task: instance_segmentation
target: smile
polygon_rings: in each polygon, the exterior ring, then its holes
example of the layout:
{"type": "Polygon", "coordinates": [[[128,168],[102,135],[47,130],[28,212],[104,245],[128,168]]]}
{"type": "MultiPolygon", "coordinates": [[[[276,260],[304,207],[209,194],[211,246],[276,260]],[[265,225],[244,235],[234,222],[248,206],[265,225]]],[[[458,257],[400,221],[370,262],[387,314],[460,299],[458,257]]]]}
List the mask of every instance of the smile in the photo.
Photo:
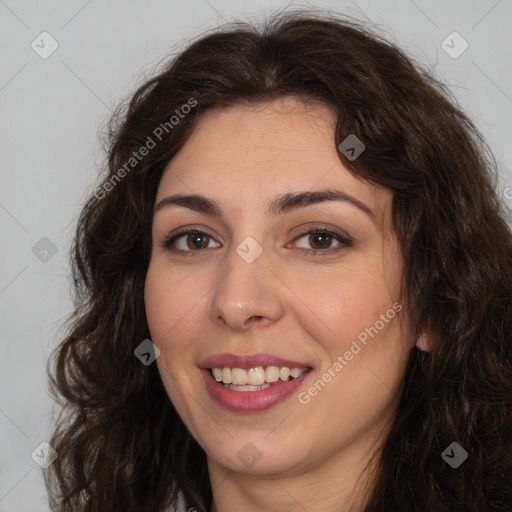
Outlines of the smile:
{"type": "Polygon", "coordinates": [[[222,353],[209,356],[198,363],[199,370],[210,398],[223,409],[239,413],[253,413],[267,410],[283,402],[303,384],[313,372],[313,364],[301,361],[293,361],[274,354],[263,353],[245,354],[222,353]]]}
{"type": "Polygon", "coordinates": [[[215,380],[228,389],[241,392],[256,391],[266,389],[280,382],[284,382],[298,378],[306,372],[309,368],[291,368],[284,366],[280,367],[276,366],[269,366],[265,367],[259,366],[247,370],[242,368],[231,368],[227,367],[221,368],[212,368],[211,371],[212,376],[215,380]]]}
{"type": "MultiPolygon", "coordinates": [[[[289,374],[287,380],[281,380],[281,374],[277,381],[264,383],[260,385],[244,384],[226,384],[215,379],[212,370],[202,368],[200,372],[203,378],[207,392],[212,400],[223,409],[237,413],[254,413],[266,411],[282,403],[296,391],[313,372],[311,368],[301,369],[299,377],[293,377],[289,374]]],[[[294,369],[285,368],[283,375],[294,369]]],[[[234,367],[230,372],[233,379],[233,370],[238,369],[234,367]]],[[[248,379],[252,368],[246,373],[248,379]]],[[[271,376],[275,374],[275,370],[271,369],[271,376]]],[[[235,371],[235,380],[238,372],[235,371]]],[[[280,373],[283,368],[279,368],[280,373]]],[[[224,367],[222,371],[224,375],[224,367]]]]}

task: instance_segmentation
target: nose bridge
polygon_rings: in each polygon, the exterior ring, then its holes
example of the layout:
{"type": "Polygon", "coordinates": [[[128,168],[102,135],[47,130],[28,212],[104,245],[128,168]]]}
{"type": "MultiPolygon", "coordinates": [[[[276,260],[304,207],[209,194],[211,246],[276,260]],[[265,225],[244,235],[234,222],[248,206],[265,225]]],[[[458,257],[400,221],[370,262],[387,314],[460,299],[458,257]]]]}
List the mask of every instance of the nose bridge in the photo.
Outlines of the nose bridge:
{"type": "Polygon", "coordinates": [[[252,237],[247,237],[239,243],[231,247],[222,266],[222,276],[216,284],[210,307],[213,322],[225,324],[236,330],[245,330],[254,319],[266,324],[272,321],[277,321],[283,313],[282,299],[278,283],[272,272],[267,268],[268,262],[268,254],[258,242],[252,237]]]}

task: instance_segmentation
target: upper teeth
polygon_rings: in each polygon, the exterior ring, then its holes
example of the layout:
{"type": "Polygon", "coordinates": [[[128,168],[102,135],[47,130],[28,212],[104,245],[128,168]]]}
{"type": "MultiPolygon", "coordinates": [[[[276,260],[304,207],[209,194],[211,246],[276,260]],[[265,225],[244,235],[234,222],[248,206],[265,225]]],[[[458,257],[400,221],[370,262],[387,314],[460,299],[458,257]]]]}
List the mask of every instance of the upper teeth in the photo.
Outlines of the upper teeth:
{"type": "Polygon", "coordinates": [[[288,380],[290,376],[294,378],[300,377],[308,368],[293,368],[285,367],[269,366],[265,368],[258,366],[247,370],[239,368],[212,368],[213,376],[216,381],[226,384],[241,385],[263,385],[265,382],[270,383],[276,382],[280,379],[284,381],[288,380]]]}

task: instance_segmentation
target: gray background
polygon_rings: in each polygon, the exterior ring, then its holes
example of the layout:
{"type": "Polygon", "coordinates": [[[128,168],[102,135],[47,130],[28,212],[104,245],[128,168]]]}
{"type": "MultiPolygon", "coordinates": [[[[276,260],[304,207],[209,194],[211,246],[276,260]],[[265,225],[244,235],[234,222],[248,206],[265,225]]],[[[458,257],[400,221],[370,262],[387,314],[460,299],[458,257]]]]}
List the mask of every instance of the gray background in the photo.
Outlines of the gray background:
{"type": "MultiPolygon", "coordinates": [[[[305,4],[267,0],[109,1],[105,0],[47,1],[0,0],[0,140],[0,222],[2,238],[0,273],[1,346],[0,373],[0,512],[43,512],[48,510],[41,468],[30,458],[34,448],[47,439],[56,409],[47,392],[46,361],[61,334],[58,329],[71,309],[68,257],[71,235],[82,200],[93,190],[103,157],[97,134],[115,106],[139,84],[169,52],[183,48],[184,40],[238,16],[257,18],[275,8],[305,4]],[[45,30],[58,44],[57,50],[45,60],[30,46],[34,40],[40,53],[52,48],[48,36],[38,36],[45,30]]],[[[511,0],[373,0],[357,1],[316,1],[309,4],[324,7],[376,23],[411,54],[435,71],[449,86],[482,131],[500,163],[500,193],[510,207],[512,200],[512,127],[511,0]],[[454,30],[461,34],[470,47],[457,58],[450,57],[441,44],[454,30]]],[[[461,40],[448,40],[453,52],[461,49],[461,40]]]]}

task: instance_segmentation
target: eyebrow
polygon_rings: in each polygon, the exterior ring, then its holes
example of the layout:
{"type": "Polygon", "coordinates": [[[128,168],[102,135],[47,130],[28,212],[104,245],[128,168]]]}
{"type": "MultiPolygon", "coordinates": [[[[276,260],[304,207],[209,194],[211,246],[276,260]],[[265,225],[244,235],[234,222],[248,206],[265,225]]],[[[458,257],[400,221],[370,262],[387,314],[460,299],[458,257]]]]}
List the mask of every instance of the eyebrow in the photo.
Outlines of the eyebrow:
{"type": "MultiPolygon", "coordinates": [[[[371,209],[363,203],[354,197],[341,191],[332,189],[323,189],[325,190],[291,192],[277,197],[271,201],[266,213],[275,216],[312,205],[328,201],[335,201],[347,203],[359,209],[369,216],[374,223],[376,220],[375,215],[371,209]]],[[[222,218],[223,214],[221,206],[219,202],[201,195],[195,194],[184,195],[182,194],[175,194],[162,199],[154,206],[154,213],[166,208],[173,206],[178,206],[186,208],[215,217],[222,218]]]]}

